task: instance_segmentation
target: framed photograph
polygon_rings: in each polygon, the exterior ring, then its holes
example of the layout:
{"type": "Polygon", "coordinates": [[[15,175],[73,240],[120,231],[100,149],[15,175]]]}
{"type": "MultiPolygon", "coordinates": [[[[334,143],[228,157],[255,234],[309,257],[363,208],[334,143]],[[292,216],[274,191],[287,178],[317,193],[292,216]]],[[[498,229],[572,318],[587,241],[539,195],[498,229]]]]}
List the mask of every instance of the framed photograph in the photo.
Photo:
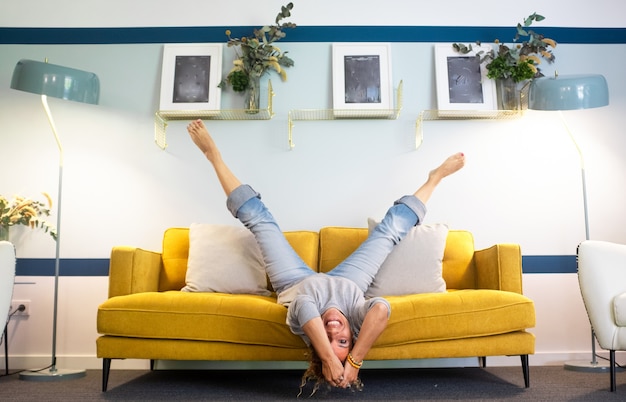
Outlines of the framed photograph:
{"type": "Polygon", "coordinates": [[[160,110],[220,110],[221,90],[218,86],[221,80],[222,70],[222,44],[165,44],[163,51],[160,103],[160,110]]]}
{"type": "Polygon", "coordinates": [[[481,51],[488,52],[492,47],[472,45],[473,51],[467,54],[462,54],[455,51],[451,44],[445,44],[435,45],[435,67],[437,98],[437,105],[440,115],[464,115],[463,111],[497,111],[496,87],[495,82],[486,76],[487,72],[485,63],[481,63],[476,54],[481,51]]]}
{"type": "Polygon", "coordinates": [[[360,110],[375,111],[379,110],[387,113],[394,108],[393,95],[393,89],[391,79],[391,47],[389,43],[333,43],[332,50],[333,106],[336,115],[339,109],[344,114],[350,115],[349,110],[360,110]]]}

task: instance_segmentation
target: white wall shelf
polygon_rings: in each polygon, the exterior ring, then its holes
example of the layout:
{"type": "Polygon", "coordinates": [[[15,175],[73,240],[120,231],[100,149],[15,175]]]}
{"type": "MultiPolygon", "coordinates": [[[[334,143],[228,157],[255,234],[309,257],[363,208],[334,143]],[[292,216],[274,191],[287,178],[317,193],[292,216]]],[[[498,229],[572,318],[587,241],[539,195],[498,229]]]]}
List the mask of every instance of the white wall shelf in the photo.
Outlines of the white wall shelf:
{"type": "Polygon", "coordinates": [[[397,119],[402,108],[402,89],[403,83],[401,80],[398,85],[396,96],[396,104],[394,109],[304,109],[290,110],[288,114],[288,139],[289,149],[293,149],[295,145],[293,141],[293,133],[294,121],[313,121],[362,119],[384,119],[393,120],[397,119]]]}
{"type": "Polygon", "coordinates": [[[198,119],[209,120],[270,120],[274,115],[272,101],[274,94],[271,81],[268,81],[268,99],[266,108],[257,110],[239,109],[203,110],[158,110],[155,114],[155,144],[164,150],[167,146],[166,135],[167,127],[169,121],[192,120],[198,119]]]}

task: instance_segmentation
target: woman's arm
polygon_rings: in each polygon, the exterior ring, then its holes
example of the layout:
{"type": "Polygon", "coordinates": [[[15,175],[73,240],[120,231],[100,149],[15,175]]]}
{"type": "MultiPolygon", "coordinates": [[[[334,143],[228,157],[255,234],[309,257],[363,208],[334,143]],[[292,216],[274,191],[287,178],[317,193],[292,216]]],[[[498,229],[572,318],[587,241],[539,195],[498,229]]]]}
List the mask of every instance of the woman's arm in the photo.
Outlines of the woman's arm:
{"type": "MultiPolygon", "coordinates": [[[[354,362],[358,363],[363,361],[368,352],[371,348],[376,340],[387,326],[389,311],[386,304],[382,303],[376,303],[370,309],[366,315],[357,340],[350,354],[354,362]]],[[[339,385],[344,388],[355,382],[358,376],[359,369],[350,364],[349,359],[346,359],[344,370],[343,380],[339,385]]]]}
{"type": "Polygon", "coordinates": [[[302,328],[305,334],[310,340],[312,345],[322,362],[322,371],[326,381],[332,384],[338,384],[342,381],[342,377],[344,374],[344,367],[339,359],[332,350],[331,345],[323,325],[322,319],[319,316],[310,320],[303,325],[302,328]]]}

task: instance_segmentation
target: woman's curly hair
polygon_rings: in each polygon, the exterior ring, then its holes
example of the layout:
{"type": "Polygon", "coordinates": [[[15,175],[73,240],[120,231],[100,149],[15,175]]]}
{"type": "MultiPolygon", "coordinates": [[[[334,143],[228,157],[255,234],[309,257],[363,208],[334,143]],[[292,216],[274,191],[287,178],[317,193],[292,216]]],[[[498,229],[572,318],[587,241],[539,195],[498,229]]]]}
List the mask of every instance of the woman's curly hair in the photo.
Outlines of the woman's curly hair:
{"type": "MultiPolygon", "coordinates": [[[[311,345],[307,354],[309,359],[309,366],[301,378],[300,390],[298,397],[302,395],[304,388],[310,380],[314,382],[313,388],[309,397],[313,396],[320,388],[321,386],[325,386],[327,391],[333,387],[324,377],[322,367],[322,361],[311,345]]],[[[355,391],[362,391],[363,387],[363,384],[359,377],[350,386],[350,390],[355,391]]]]}

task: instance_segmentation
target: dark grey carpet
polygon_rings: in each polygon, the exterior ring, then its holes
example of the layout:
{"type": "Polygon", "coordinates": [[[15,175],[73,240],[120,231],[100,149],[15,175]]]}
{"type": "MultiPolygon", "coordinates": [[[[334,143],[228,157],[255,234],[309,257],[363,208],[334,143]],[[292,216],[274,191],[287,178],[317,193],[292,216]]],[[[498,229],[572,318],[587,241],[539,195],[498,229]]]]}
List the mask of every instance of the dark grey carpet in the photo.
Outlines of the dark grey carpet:
{"type": "MultiPolygon", "coordinates": [[[[626,401],[626,372],[617,372],[617,393],[609,393],[609,375],[605,373],[584,373],[565,370],[561,367],[540,367],[530,368],[531,387],[524,388],[521,367],[425,369],[410,369],[362,370],[361,376],[366,388],[360,392],[335,389],[321,390],[310,399],[307,393],[301,400],[372,400],[383,401],[406,400],[437,400],[492,401],[507,400],[546,401],[626,401]]],[[[112,370],[109,381],[109,390],[105,393],[101,393],[101,370],[89,370],[84,378],[57,382],[36,382],[20,380],[17,375],[0,378],[0,401],[163,401],[193,401],[212,400],[231,401],[296,400],[302,370],[242,371],[162,371],[112,370]]]]}

